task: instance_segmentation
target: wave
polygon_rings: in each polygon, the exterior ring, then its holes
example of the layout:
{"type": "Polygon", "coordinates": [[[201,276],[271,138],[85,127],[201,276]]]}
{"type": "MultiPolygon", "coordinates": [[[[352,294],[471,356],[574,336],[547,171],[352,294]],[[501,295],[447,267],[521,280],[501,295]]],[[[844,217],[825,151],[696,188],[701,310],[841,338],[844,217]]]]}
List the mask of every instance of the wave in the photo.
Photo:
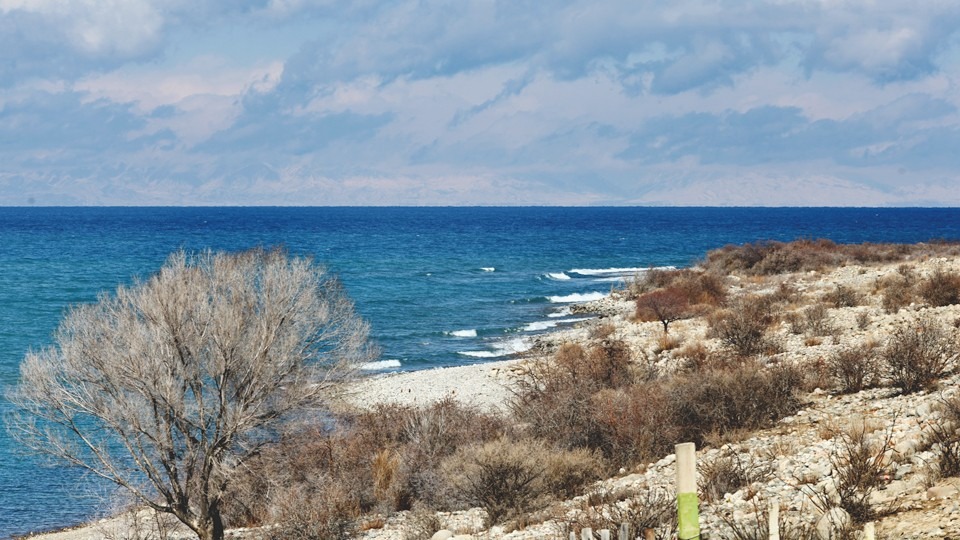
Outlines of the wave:
{"type": "Polygon", "coordinates": [[[465,337],[463,338],[472,337],[477,337],[477,330],[473,329],[466,330],[458,330],[454,331],[444,332],[444,334],[456,337],[465,337]]]}
{"type": "Polygon", "coordinates": [[[538,321],[536,322],[530,323],[523,327],[522,331],[533,332],[540,331],[555,328],[561,321],[538,321]]]}
{"type": "Polygon", "coordinates": [[[458,354],[465,356],[479,358],[493,358],[498,357],[503,355],[492,351],[458,351],[457,355],[458,354]]]}
{"type": "Polygon", "coordinates": [[[568,272],[586,276],[606,276],[611,275],[628,276],[653,270],[672,270],[677,268],[673,266],[663,266],[659,267],[643,267],[621,268],[589,269],[572,269],[568,272]]]}
{"type": "Polygon", "coordinates": [[[567,303],[584,302],[603,299],[607,297],[609,293],[599,292],[592,292],[588,293],[577,293],[559,296],[551,296],[547,299],[552,303],[567,303]]]}
{"type": "Polygon", "coordinates": [[[551,318],[558,318],[568,316],[572,314],[572,311],[570,307],[564,307],[550,314],[546,315],[551,318]]]}
{"type": "Polygon", "coordinates": [[[365,363],[360,366],[360,370],[374,371],[398,368],[400,368],[402,364],[399,360],[384,360],[380,361],[377,361],[365,363]]]}
{"type": "Polygon", "coordinates": [[[484,272],[493,272],[496,270],[495,267],[483,267],[479,269],[484,272]]]}
{"type": "Polygon", "coordinates": [[[477,358],[496,358],[513,355],[525,352],[532,348],[532,343],[524,338],[517,338],[499,342],[492,344],[493,350],[483,351],[457,351],[459,355],[477,358]]]}
{"type": "Polygon", "coordinates": [[[570,276],[562,272],[558,273],[547,273],[546,276],[550,279],[561,281],[572,279],[570,276]]]}

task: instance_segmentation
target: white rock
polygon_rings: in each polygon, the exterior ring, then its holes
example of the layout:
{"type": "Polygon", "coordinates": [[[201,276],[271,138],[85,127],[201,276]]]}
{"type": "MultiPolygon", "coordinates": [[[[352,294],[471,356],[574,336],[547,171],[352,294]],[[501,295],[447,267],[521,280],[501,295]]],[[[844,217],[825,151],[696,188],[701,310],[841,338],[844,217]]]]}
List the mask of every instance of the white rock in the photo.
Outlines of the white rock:
{"type": "Polygon", "coordinates": [[[849,514],[841,508],[837,507],[833,507],[818,520],[816,527],[817,536],[823,540],[830,540],[835,537],[836,532],[842,530],[850,525],[852,520],[849,514]]]}

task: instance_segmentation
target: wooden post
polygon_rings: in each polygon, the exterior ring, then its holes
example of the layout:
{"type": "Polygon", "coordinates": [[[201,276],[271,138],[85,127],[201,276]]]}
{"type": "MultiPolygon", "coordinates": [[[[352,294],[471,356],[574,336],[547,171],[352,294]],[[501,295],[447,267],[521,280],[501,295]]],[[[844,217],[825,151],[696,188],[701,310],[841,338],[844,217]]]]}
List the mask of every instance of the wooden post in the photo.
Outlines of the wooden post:
{"type": "Polygon", "coordinates": [[[630,524],[625,522],[621,524],[619,529],[618,540],[630,540],[630,524]]]}
{"type": "Polygon", "coordinates": [[[869,522],[864,525],[863,533],[864,533],[863,540],[875,540],[875,522],[869,522]]]}
{"type": "Polygon", "coordinates": [[[610,540],[610,531],[607,529],[602,529],[599,531],[600,535],[600,540],[610,540]]]}
{"type": "Polygon", "coordinates": [[[696,451],[694,443],[683,443],[675,445],[677,488],[678,527],[678,540],[691,540],[700,538],[700,534],[698,510],[698,501],[696,477],[696,451]]]}
{"type": "Polygon", "coordinates": [[[780,540],[779,525],[779,497],[773,497],[770,502],[769,509],[769,518],[768,522],[769,540],[780,540]]]}
{"type": "Polygon", "coordinates": [[[584,540],[593,540],[593,537],[592,528],[586,527],[581,530],[581,539],[584,540]]]}

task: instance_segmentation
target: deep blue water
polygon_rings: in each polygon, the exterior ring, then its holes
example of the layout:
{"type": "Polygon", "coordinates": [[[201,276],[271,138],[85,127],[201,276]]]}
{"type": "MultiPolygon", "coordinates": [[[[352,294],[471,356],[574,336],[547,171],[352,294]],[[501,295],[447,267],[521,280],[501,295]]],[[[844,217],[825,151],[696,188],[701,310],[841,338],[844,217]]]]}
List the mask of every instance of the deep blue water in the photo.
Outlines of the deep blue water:
{"type": "MultiPolygon", "coordinates": [[[[688,266],[710,249],[729,243],[823,237],[839,242],[914,242],[932,239],[960,239],[960,209],[550,208],[0,208],[0,387],[15,384],[20,360],[28,349],[46,346],[66,306],[95,300],[98,294],[157,270],[171,251],[204,249],[237,250],[258,246],[284,245],[292,254],[310,254],[340,276],[360,312],[368,319],[390,369],[417,369],[482,361],[499,357],[522,346],[524,339],[549,326],[563,323],[566,301],[608,292],[620,277],[649,266],[688,266]]],[[[77,523],[96,515],[100,500],[84,493],[83,480],[70,470],[44,465],[19,452],[5,431],[0,429],[0,537],[77,523]]]]}

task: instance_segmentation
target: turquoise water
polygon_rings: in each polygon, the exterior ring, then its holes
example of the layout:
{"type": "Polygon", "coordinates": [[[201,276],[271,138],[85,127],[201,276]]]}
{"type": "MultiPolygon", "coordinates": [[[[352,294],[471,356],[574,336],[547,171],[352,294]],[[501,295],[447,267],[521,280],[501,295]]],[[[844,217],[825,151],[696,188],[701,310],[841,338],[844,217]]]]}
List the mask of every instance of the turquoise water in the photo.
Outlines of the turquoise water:
{"type": "MultiPolygon", "coordinates": [[[[766,239],[829,238],[839,242],[914,242],[937,238],[960,239],[960,209],[474,208],[0,208],[0,387],[16,383],[19,363],[27,349],[46,346],[66,306],[95,300],[98,294],[157,270],[169,253],[181,248],[238,250],[256,246],[284,245],[294,254],[310,254],[339,274],[358,309],[369,321],[383,353],[378,369],[403,370],[489,361],[523,349],[531,336],[575,319],[564,312],[571,301],[603,295],[625,275],[649,266],[688,266],[712,247],[766,239]]],[[[87,494],[87,483],[73,471],[44,464],[19,452],[5,431],[0,431],[0,537],[77,523],[96,515],[100,499],[87,494]]]]}

